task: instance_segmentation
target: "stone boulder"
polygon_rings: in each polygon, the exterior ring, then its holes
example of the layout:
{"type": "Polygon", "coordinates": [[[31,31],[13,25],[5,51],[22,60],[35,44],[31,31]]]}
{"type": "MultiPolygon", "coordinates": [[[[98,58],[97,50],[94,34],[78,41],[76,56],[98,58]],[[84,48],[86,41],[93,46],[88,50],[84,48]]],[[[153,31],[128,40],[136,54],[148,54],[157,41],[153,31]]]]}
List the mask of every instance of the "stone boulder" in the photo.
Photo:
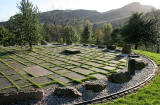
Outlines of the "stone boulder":
{"type": "Polygon", "coordinates": [[[126,54],[130,54],[131,52],[131,46],[132,45],[128,44],[124,46],[122,50],[122,53],[126,54]]]}
{"type": "Polygon", "coordinates": [[[102,49],[107,47],[105,46],[107,45],[98,45],[98,48],[102,48],[102,49]]]}
{"type": "Polygon", "coordinates": [[[146,63],[141,59],[137,58],[135,60],[135,68],[136,70],[140,70],[144,68],[146,68],[144,67],[148,64],[146,63]]]}
{"type": "Polygon", "coordinates": [[[48,45],[47,41],[43,40],[41,41],[41,45],[48,45]]]}
{"type": "Polygon", "coordinates": [[[80,52],[80,50],[76,49],[65,49],[67,50],[63,51],[63,53],[68,54],[79,54],[80,52]]]}
{"type": "Polygon", "coordinates": [[[67,86],[69,87],[60,87],[56,88],[54,92],[53,93],[57,96],[71,97],[75,98],[83,96],[82,95],[76,88],[72,87],[67,86]]]}
{"type": "Polygon", "coordinates": [[[91,44],[90,47],[96,47],[96,45],[95,44],[91,44]]]}
{"type": "Polygon", "coordinates": [[[139,58],[140,56],[138,54],[132,53],[128,56],[131,58],[139,58]]]}
{"type": "Polygon", "coordinates": [[[27,91],[23,92],[25,91],[14,93],[15,92],[9,93],[0,93],[0,105],[7,105],[12,103],[21,102],[27,101],[30,100],[41,100],[43,98],[44,94],[43,90],[30,90],[28,91],[27,91]]]}
{"type": "Polygon", "coordinates": [[[109,50],[115,50],[116,48],[116,46],[114,45],[108,45],[107,48],[109,50]]]}
{"type": "Polygon", "coordinates": [[[83,46],[87,47],[88,45],[87,44],[83,44],[83,46]]]}
{"type": "Polygon", "coordinates": [[[111,74],[108,78],[109,81],[115,83],[124,83],[130,81],[132,78],[128,72],[121,72],[119,73],[115,73],[111,74]]]}
{"type": "Polygon", "coordinates": [[[128,71],[130,75],[135,75],[135,69],[136,71],[135,66],[135,59],[131,58],[129,58],[128,65],[128,71]]]}
{"type": "Polygon", "coordinates": [[[101,83],[87,82],[85,85],[86,90],[92,90],[94,92],[98,92],[104,90],[106,88],[106,84],[101,83]]]}

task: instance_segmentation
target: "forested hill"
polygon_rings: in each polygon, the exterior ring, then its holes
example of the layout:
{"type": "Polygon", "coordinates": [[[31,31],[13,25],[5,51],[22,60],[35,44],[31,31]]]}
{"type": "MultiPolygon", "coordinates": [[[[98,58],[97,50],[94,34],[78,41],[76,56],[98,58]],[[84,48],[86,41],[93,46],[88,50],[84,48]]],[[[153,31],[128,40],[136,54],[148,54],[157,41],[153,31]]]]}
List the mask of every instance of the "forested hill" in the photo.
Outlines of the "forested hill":
{"type": "MultiPolygon", "coordinates": [[[[55,22],[57,24],[64,25],[62,24],[72,23],[76,21],[83,20],[89,20],[94,24],[101,24],[109,22],[113,24],[114,25],[120,25],[124,23],[132,13],[137,12],[144,12],[144,13],[152,11],[152,10],[154,7],[146,5],[143,5],[137,2],[136,2],[129,4],[123,7],[118,9],[114,9],[106,12],[98,12],[94,10],[85,10],[81,9],[77,10],[56,10],[45,12],[40,13],[39,21],[42,23],[46,22],[51,23],[51,24],[55,22]]],[[[5,25],[6,22],[0,22],[0,25],[5,25]]]]}
{"type": "Polygon", "coordinates": [[[154,7],[146,5],[141,5],[140,3],[136,2],[129,4],[121,8],[112,10],[106,12],[102,12],[102,13],[92,10],[55,10],[47,12],[44,12],[40,14],[40,18],[39,19],[41,23],[47,22],[52,23],[53,23],[55,20],[57,24],[64,24],[70,21],[85,20],[90,20],[92,23],[97,24],[101,24],[107,22],[111,22],[118,25],[118,24],[122,24],[132,13],[137,12],[144,12],[144,13],[152,11],[152,10],[154,7]]]}

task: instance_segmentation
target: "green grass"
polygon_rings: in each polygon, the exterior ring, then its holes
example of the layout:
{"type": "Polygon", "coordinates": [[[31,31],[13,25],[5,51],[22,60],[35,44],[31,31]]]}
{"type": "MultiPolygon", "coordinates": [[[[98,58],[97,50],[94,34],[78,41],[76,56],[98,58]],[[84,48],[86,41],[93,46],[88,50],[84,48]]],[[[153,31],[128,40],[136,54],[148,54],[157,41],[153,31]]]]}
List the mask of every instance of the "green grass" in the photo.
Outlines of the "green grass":
{"type": "MultiPolygon", "coordinates": [[[[155,77],[150,84],[140,89],[135,93],[133,93],[129,95],[128,95],[124,98],[120,98],[115,100],[112,102],[110,102],[98,104],[96,105],[160,105],[160,74],[157,74],[159,75],[155,77]]],[[[156,62],[159,68],[160,68],[160,54],[154,53],[149,52],[145,51],[136,50],[135,52],[146,56],[150,58],[156,62]]]]}

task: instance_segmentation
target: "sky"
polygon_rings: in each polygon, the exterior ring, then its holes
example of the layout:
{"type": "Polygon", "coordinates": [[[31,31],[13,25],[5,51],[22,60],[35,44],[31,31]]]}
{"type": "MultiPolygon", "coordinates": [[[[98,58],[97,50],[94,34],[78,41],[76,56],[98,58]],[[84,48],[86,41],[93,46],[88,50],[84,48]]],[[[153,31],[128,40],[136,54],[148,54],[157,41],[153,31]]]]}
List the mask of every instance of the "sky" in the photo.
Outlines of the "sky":
{"type": "MultiPolygon", "coordinates": [[[[130,3],[135,2],[139,2],[144,5],[151,5],[155,7],[156,8],[160,8],[160,0],[29,0],[35,5],[37,5],[41,13],[42,12],[53,10],[57,10],[72,9],[70,10],[79,9],[96,10],[100,12],[104,12],[109,10],[114,9],[120,8],[130,3]]],[[[7,21],[10,17],[11,16],[16,15],[14,14],[19,13],[17,6],[21,0],[0,0],[0,22],[3,21],[7,21]]]]}

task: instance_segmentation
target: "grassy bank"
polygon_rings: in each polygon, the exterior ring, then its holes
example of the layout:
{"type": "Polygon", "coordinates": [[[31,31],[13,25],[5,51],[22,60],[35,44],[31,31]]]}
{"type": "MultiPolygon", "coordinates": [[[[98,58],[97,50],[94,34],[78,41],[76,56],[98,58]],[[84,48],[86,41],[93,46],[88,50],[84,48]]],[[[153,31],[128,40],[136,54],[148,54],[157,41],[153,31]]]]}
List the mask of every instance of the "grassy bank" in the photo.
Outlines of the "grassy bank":
{"type": "MultiPolygon", "coordinates": [[[[115,100],[112,102],[110,102],[98,104],[96,105],[160,105],[160,74],[154,78],[150,84],[140,89],[135,93],[133,93],[129,95],[128,95],[124,98],[122,98],[115,100]]],[[[150,58],[156,62],[159,68],[160,68],[160,54],[152,53],[151,52],[136,50],[138,51],[134,51],[136,52],[144,55],[150,58]]]]}

